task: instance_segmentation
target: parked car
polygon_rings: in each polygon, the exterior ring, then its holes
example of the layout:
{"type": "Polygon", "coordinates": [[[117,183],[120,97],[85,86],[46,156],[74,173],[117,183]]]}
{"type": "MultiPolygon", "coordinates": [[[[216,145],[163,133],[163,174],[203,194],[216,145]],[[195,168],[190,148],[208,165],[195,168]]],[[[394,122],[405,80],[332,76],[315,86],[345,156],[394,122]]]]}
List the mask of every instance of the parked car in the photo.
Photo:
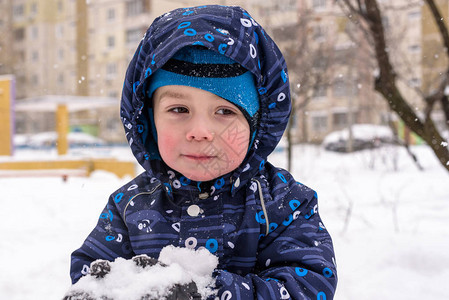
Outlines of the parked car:
{"type": "MultiPolygon", "coordinates": [[[[56,147],[57,137],[57,132],[42,132],[37,134],[27,135],[16,135],[14,138],[14,143],[17,148],[29,148],[36,149],[49,148],[56,147]]],[[[90,147],[103,146],[107,144],[102,139],[98,138],[86,133],[80,132],[70,132],[67,136],[68,143],[70,147],[90,147]]]]}
{"type": "MultiPolygon", "coordinates": [[[[367,149],[377,148],[384,144],[391,144],[395,142],[395,138],[393,132],[390,127],[386,126],[367,124],[355,124],[351,126],[352,132],[352,150],[357,151],[367,149]]],[[[342,130],[333,132],[327,135],[323,140],[322,145],[326,150],[338,152],[348,152],[349,129],[347,128],[342,130]]]]}

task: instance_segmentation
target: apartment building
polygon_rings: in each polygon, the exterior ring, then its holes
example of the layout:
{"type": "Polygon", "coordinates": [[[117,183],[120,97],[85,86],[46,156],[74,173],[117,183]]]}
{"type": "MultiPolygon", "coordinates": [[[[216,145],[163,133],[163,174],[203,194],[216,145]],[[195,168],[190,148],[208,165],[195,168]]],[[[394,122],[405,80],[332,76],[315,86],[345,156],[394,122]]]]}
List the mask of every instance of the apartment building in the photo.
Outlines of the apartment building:
{"type": "MultiPolygon", "coordinates": [[[[427,7],[423,7],[421,11],[417,10],[415,15],[420,15],[422,20],[421,24],[422,38],[420,48],[420,52],[423,63],[422,66],[423,81],[421,83],[424,91],[428,93],[438,86],[440,74],[446,72],[446,68],[448,60],[447,57],[447,49],[444,49],[441,39],[441,35],[437,27],[433,17],[427,7]]],[[[443,20],[448,20],[449,10],[449,2],[446,0],[436,0],[442,15],[443,20]]]]}
{"type": "MultiPolygon", "coordinates": [[[[202,4],[217,3],[217,1],[173,0],[164,1],[138,0],[128,0],[124,1],[112,0],[89,1],[82,9],[87,17],[86,33],[80,35],[88,36],[86,42],[88,54],[86,60],[81,62],[85,64],[84,69],[79,71],[81,83],[86,85],[85,94],[92,96],[103,96],[120,98],[126,68],[146,30],[156,17],[172,9],[202,4]]],[[[240,1],[221,1],[235,4],[240,1]]]]}
{"type": "MultiPolygon", "coordinates": [[[[155,17],[171,9],[205,4],[238,5],[246,8],[274,39],[286,56],[292,88],[292,96],[297,104],[307,104],[293,116],[293,131],[296,141],[306,141],[319,142],[329,132],[344,128],[353,123],[385,124],[391,116],[385,101],[373,89],[373,75],[376,71],[376,64],[372,59],[370,47],[340,9],[338,2],[327,0],[272,0],[268,1],[248,0],[101,0],[89,1],[67,0],[1,0],[0,5],[0,27],[2,34],[0,41],[0,74],[13,73],[17,78],[17,99],[37,97],[47,95],[68,95],[117,98],[117,107],[111,107],[111,118],[117,118],[116,114],[126,69],[142,36],[155,17]]],[[[407,5],[407,0],[394,1],[402,9],[394,9],[389,1],[379,0],[380,5],[387,6],[384,23],[389,39],[393,40],[392,56],[395,64],[402,75],[399,84],[408,99],[417,99],[415,88],[431,89],[438,69],[446,59],[435,27],[427,16],[426,6],[407,5]]],[[[447,1],[438,0],[445,17],[448,11],[447,1]]],[[[86,112],[79,119],[87,119],[96,117],[86,112]]],[[[111,129],[120,126],[111,121],[105,121],[111,129]]],[[[420,109],[423,105],[417,100],[413,104],[420,109]]]]}
{"type": "Polygon", "coordinates": [[[152,1],[146,0],[132,0],[128,1],[106,0],[100,0],[96,1],[90,1],[85,7],[87,18],[87,32],[83,35],[86,36],[87,53],[86,65],[83,77],[86,85],[87,95],[94,96],[105,96],[119,99],[123,85],[123,81],[127,66],[133,55],[148,26],[156,16],[153,12],[152,5],[152,1]]]}
{"type": "Polygon", "coordinates": [[[296,0],[281,1],[227,0],[214,1],[208,0],[169,0],[165,1],[145,0],[104,0],[88,1],[66,0],[2,0],[0,4],[0,27],[2,31],[0,58],[0,74],[14,73],[18,82],[17,99],[49,95],[103,96],[119,98],[127,65],[145,31],[154,18],[167,11],[175,8],[205,4],[238,5],[247,8],[268,31],[296,21],[296,0]]]}
{"type": "Polygon", "coordinates": [[[1,43],[3,44],[0,58],[2,66],[0,73],[12,73],[16,76],[17,88],[17,98],[33,97],[48,94],[70,94],[75,92],[72,82],[74,76],[75,54],[74,40],[75,26],[74,20],[76,16],[73,8],[75,1],[49,0],[5,0],[0,3],[5,8],[0,15],[0,24],[6,27],[2,34],[1,43]]]}
{"type": "MultiPolygon", "coordinates": [[[[421,87],[425,94],[431,94],[441,84],[441,80],[445,77],[441,75],[446,73],[448,64],[447,50],[443,45],[441,35],[431,14],[427,7],[423,7],[421,11],[422,18],[421,19],[422,41],[421,50],[422,70],[421,87]]],[[[437,126],[441,129],[445,128],[447,133],[447,121],[440,103],[437,103],[432,115],[432,116],[435,121],[437,126]]],[[[439,6],[441,15],[447,26],[449,23],[449,2],[446,0],[436,0],[437,5],[439,6]]],[[[449,95],[449,86],[446,86],[445,94],[449,95]]]]}
{"type": "Polygon", "coordinates": [[[348,34],[355,34],[354,26],[343,13],[337,3],[333,1],[319,0],[299,0],[298,7],[301,24],[296,33],[302,44],[297,47],[302,50],[296,56],[302,56],[296,66],[294,72],[306,72],[292,87],[293,95],[301,106],[294,118],[295,122],[293,133],[296,141],[319,142],[330,132],[342,129],[353,123],[381,123],[382,111],[378,106],[382,106],[382,102],[373,90],[372,70],[374,69],[366,50],[368,45],[361,38],[348,34]],[[299,90],[295,93],[296,85],[299,90]]]}
{"type": "Polygon", "coordinates": [[[0,42],[0,74],[13,74],[13,65],[11,60],[12,54],[12,42],[13,38],[12,23],[12,11],[11,2],[7,1],[0,1],[0,31],[1,35],[0,42]]]}

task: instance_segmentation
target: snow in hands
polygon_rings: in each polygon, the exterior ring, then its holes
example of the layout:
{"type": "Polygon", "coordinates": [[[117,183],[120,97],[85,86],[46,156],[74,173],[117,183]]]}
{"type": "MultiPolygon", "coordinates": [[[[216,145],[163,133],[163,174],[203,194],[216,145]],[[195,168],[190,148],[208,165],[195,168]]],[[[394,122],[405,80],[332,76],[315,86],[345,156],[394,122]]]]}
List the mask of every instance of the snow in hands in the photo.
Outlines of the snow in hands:
{"type": "Polygon", "coordinates": [[[171,299],[204,299],[214,294],[213,286],[215,281],[211,275],[218,264],[218,258],[205,249],[196,250],[171,246],[167,246],[161,250],[159,260],[143,255],[136,256],[130,260],[118,258],[113,262],[99,260],[92,262],[88,275],[83,277],[71,287],[64,298],[66,300],[89,300],[102,299],[106,300],[171,299]]]}

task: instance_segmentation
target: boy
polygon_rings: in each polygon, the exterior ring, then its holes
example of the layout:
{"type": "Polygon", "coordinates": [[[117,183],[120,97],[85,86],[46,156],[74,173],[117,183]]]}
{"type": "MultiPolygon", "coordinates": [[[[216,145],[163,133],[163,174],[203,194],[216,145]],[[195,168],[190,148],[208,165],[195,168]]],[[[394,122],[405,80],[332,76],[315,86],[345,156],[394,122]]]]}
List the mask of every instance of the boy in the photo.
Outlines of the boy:
{"type": "Polygon", "coordinates": [[[71,276],[73,284],[89,271],[89,264],[98,258],[113,261],[116,257],[131,258],[142,253],[157,259],[162,248],[169,245],[198,249],[205,247],[220,259],[215,275],[219,299],[333,299],[337,282],[332,242],[318,215],[316,193],[292,178],[291,174],[266,162],[266,157],[272,152],[279,141],[287,124],[290,111],[289,85],[285,61],[276,45],[262,28],[241,8],[212,5],[174,10],[156,19],[149,28],[127,70],[121,105],[121,116],[131,150],[146,171],[111,195],[96,227],[81,247],[72,254],[71,276]]]}

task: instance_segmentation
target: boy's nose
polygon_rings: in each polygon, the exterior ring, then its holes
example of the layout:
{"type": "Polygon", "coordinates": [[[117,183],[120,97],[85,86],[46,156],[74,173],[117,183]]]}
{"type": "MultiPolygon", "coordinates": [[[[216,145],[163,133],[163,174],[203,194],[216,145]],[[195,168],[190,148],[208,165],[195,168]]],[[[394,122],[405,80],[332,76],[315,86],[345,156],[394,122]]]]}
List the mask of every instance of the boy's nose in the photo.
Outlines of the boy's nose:
{"type": "Polygon", "coordinates": [[[192,123],[186,134],[186,136],[187,140],[192,141],[201,141],[205,140],[208,141],[212,141],[214,137],[214,134],[209,125],[203,120],[197,120],[193,122],[192,123]]]}

